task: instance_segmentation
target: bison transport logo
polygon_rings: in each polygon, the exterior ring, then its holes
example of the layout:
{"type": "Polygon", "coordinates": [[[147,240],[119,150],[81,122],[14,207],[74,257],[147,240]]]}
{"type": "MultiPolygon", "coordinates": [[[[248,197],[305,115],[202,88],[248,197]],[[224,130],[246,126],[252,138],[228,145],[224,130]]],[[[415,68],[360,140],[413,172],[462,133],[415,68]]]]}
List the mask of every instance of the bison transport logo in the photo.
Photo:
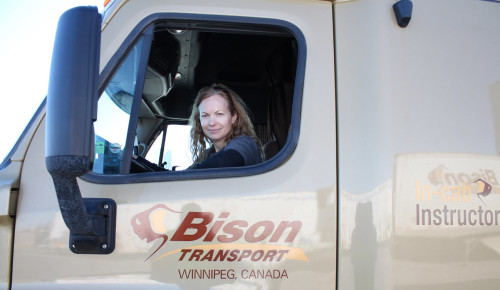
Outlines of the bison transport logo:
{"type": "Polygon", "coordinates": [[[231,212],[223,212],[216,214],[212,212],[192,211],[187,212],[185,216],[176,229],[168,231],[174,233],[168,236],[165,221],[170,217],[184,213],[172,209],[162,204],[158,204],[147,210],[133,216],[131,222],[134,231],[139,238],[149,243],[159,239],[161,243],[146,260],[150,259],[154,255],[167,243],[183,242],[182,246],[189,242],[197,243],[192,246],[183,247],[166,253],[155,259],[157,260],[170,255],[177,254],[179,261],[267,261],[279,261],[283,259],[308,260],[302,249],[283,245],[293,243],[299,233],[302,226],[302,221],[281,221],[277,223],[269,220],[265,220],[252,223],[242,219],[232,219],[231,212]]]}
{"type": "Polygon", "coordinates": [[[490,183],[497,185],[498,182],[494,173],[492,170],[482,169],[476,172],[467,173],[463,172],[459,172],[457,173],[448,171],[447,167],[440,165],[433,170],[428,174],[428,178],[431,184],[440,188],[441,192],[454,192],[462,190],[462,195],[474,192],[481,202],[486,205],[482,197],[487,197],[492,191],[492,186],[490,183]]]}
{"type": "Polygon", "coordinates": [[[155,213],[163,213],[163,211],[168,211],[179,214],[182,213],[177,211],[173,210],[163,204],[159,204],[145,211],[135,215],[132,219],[131,222],[133,229],[137,236],[142,240],[146,239],[147,243],[149,243],[158,239],[162,239],[163,240],[159,247],[145,260],[147,260],[157,252],[167,241],[168,237],[163,230],[157,228],[158,223],[155,217],[155,213]]]}
{"type": "Polygon", "coordinates": [[[486,197],[487,196],[491,193],[492,187],[492,186],[485,181],[481,179],[479,179],[473,182],[478,184],[478,191],[476,194],[481,201],[486,205],[486,204],[481,197],[482,196],[486,197]]]}

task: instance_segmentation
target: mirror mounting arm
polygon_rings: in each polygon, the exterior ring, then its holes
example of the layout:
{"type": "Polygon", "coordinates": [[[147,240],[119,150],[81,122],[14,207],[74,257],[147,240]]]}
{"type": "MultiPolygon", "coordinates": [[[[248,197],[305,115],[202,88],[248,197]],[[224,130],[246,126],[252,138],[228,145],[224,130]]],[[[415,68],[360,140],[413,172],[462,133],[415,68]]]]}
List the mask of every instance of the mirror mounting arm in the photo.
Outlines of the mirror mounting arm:
{"type": "Polygon", "coordinates": [[[87,173],[87,170],[79,171],[73,169],[80,167],[84,168],[89,166],[84,158],[76,158],[73,156],[57,156],[46,158],[46,163],[48,170],[52,176],[62,216],[66,224],[72,233],[80,235],[101,235],[105,233],[105,228],[104,224],[99,224],[99,218],[90,216],[87,212],[77,181],[77,177],[87,173]]]}

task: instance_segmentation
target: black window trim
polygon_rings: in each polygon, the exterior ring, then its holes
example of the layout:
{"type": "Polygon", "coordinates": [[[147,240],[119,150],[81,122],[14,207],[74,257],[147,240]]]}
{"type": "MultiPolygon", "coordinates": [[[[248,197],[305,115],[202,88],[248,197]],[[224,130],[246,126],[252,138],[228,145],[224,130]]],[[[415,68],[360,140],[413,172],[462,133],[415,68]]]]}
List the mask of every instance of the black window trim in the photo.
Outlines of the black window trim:
{"type": "Polygon", "coordinates": [[[162,172],[153,172],[111,175],[106,175],[90,172],[80,178],[93,183],[104,184],[120,184],[173,181],[178,180],[192,180],[249,176],[261,174],[273,170],[288,160],[297,146],[300,130],[301,110],[304,80],[305,76],[306,48],[305,37],[298,27],[287,21],[276,19],[237,16],[205,15],[177,13],[156,13],[145,18],[133,29],[112,57],[99,76],[99,96],[103,93],[105,87],[129,52],[150,25],[154,25],[155,22],[167,20],[178,21],[205,21],[276,26],[289,31],[296,38],[298,55],[292,107],[291,124],[286,143],[279,153],[267,161],[256,165],[241,167],[205,169],[162,172]]]}
{"type": "MultiPolygon", "coordinates": [[[[138,116],[140,108],[145,79],[144,77],[146,73],[150,50],[153,37],[154,29],[153,25],[149,25],[145,32],[142,33],[143,40],[140,58],[141,62],[136,73],[136,85],[134,89],[134,96],[132,108],[130,115],[128,128],[125,146],[123,150],[122,160],[131,160],[133,151],[135,133],[138,121],[138,116]]],[[[121,167],[121,174],[127,174],[130,169],[130,162],[122,162],[121,167]]]]}

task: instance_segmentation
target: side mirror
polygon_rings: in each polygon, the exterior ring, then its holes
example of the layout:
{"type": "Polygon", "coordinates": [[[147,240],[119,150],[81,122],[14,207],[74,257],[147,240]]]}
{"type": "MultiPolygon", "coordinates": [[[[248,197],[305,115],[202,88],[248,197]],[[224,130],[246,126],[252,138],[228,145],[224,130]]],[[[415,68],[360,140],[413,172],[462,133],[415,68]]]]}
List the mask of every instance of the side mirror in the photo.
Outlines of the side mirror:
{"type": "Polygon", "coordinates": [[[92,168],[94,145],[93,123],[97,118],[98,83],[100,48],[100,32],[102,17],[94,6],[73,8],[65,12],[60,18],[57,29],[53,52],[47,100],[46,121],[46,166],[53,179],[61,212],[65,223],[71,232],[70,237],[70,249],[76,253],[111,253],[114,249],[114,241],[116,205],[112,199],[83,199],[78,186],[76,178],[87,173],[92,168]]]}

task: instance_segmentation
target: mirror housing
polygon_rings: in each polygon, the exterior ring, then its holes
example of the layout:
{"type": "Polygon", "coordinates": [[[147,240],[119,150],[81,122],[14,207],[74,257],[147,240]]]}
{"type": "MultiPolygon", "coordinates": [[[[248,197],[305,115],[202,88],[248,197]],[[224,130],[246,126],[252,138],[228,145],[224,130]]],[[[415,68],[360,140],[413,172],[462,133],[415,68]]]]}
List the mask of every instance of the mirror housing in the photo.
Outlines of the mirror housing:
{"type": "Polygon", "coordinates": [[[97,7],[77,7],[64,12],[59,21],[53,51],[49,83],[47,106],[46,157],[65,156],[77,156],[86,159],[80,170],[89,170],[93,159],[93,123],[97,118],[97,112],[100,39],[101,16],[97,11],[97,7]]]}
{"type": "Polygon", "coordinates": [[[70,248],[73,252],[82,253],[111,253],[114,248],[114,230],[116,207],[114,201],[106,199],[101,202],[94,199],[90,202],[82,198],[76,178],[89,172],[92,167],[94,152],[94,134],[93,123],[97,118],[98,84],[100,49],[100,32],[102,17],[98,12],[97,7],[75,7],[67,11],[61,16],[58,24],[53,51],[47,99],[46,122],[46,166],[53,179],[61,212],[65,223],[71,232],[70,248]],[[94,206],[106,208],[105,212],[93,209],[94,206]],[[94,245],[88,241],[89,236],[96,240],[94,245]],[[103,235],[111,236],[104,240],[103,235]],[[79,237],[85,237],[83,243],[79,237]]]}

